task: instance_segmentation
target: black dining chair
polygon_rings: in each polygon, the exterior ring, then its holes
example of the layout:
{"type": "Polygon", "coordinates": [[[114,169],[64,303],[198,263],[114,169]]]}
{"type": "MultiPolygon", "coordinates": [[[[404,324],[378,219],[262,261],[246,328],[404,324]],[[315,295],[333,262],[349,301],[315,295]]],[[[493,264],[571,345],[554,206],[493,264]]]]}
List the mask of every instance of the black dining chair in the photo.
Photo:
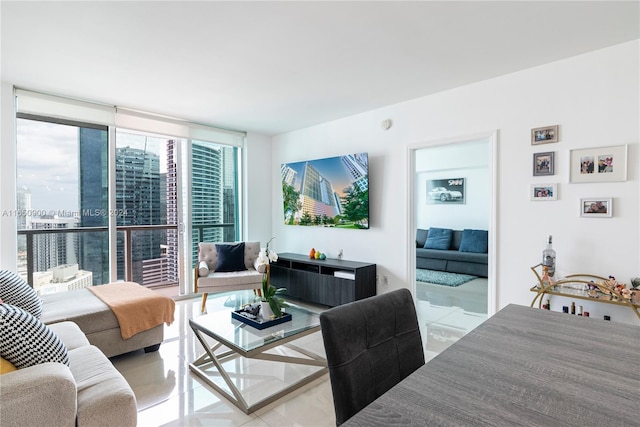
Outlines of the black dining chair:
{"type": "Polygon", "coordinates": [[[336,424],[340,425],[425,363],[422,342],[413,297],[408,289],[401,289],[329,309],[320,315],[321,329],[327,358],[336,417],[336,424]]]}

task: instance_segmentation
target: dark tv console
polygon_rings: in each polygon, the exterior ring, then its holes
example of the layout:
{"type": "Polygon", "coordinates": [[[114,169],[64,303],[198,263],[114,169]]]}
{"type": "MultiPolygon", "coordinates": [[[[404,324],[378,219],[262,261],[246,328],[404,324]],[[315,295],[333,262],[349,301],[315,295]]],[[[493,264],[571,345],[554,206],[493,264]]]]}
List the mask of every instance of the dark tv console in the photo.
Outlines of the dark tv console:
{"type": "Polygon", "coordinates": [[[278,261],[271,264],[271,282],[274,286],[287,288],[287,295],[294,298],[331,307],[376,295],[376,264],[358,262],[335,259],[317,260],[305,255],[290,253],[279,254],[278,261]]]}

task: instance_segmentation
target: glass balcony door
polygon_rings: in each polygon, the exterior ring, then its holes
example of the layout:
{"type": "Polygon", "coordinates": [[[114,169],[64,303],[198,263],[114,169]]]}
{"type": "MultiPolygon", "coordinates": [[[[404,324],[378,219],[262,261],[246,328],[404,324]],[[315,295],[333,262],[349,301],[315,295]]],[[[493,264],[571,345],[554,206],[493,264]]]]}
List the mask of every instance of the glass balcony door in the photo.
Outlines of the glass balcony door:
{"type": "Polygon", "coordinates": [[[17,208],[15,212],[18,236],[18,272],[41,294],[71,290],[103,283],[109,280],[108,185],[108,127],[19,114],[17,118],[17,208]]]}

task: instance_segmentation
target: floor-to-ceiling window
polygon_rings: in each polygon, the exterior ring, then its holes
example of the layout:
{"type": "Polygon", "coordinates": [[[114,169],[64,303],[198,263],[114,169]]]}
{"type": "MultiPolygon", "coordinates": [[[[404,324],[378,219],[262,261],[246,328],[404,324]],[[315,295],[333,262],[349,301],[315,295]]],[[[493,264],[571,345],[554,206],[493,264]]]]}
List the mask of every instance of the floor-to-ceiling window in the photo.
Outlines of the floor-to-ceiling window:
{"type": "Polygon", "coordinates": [[[39,116],[17,115],[17,205],[16,215],[18,234],[18,273],[27,279],[39,293],[59,292],[103,283],[109,278],[108,269],[109,254],[107,220],[101,213],[107,210],[108,132],[106,127],[83,123],[56,120],[39,116]]]}
{"type": "Polygon", "coordinates": [[[131,280],[148,287],[176,286],[181,282],[180,295],[192,292],[191,273],[199,241],[231,241],[240,239],[239,191],[240,152],[244,134],[136,112],[122,111],[81,101],[69,100],[17,90],[18,94],[17,135],[16,217],[18,240],[18,271],[40,294],[64,291],[121,280],[131,280]],[[190,138],[193,133],[204,137],[196,141],[190,138]],[[96,123],[85,117],[97,117],[96,123]]]}

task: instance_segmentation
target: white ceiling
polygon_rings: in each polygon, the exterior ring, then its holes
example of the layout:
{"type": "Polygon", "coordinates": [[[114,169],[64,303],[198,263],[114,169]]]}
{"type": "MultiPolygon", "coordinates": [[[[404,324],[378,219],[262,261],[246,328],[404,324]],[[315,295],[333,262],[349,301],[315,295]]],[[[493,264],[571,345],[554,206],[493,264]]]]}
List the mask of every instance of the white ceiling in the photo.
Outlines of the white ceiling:
{"type": "Polygon", "coordinates": [[[229,128],[273,135],[352,115],[640,38],[639,2],[523,1],[314,2],[207,2],[15,2],[1,1],[1,78],[20,87],[123,106],[229,128]]]}

